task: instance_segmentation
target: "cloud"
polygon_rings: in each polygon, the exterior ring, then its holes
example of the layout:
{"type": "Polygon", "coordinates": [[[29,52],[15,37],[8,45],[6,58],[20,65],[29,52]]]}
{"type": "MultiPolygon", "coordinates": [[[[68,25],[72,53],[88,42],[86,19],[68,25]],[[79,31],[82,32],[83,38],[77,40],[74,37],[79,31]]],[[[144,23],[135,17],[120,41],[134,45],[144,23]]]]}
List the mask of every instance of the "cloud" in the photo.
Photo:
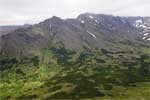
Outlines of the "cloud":
{"type": "Polygon", "coordinates": [[[150,8],[150,0],[0,0],[0,25],[16,24],[35,23],[39,22],[43,20],[52,16],[58,16],[64,18],[73,18],[79,15],[79,14],[87,12],[96,13],[110,14],[122,16],[150,16],[149,10],[150,8]]]}

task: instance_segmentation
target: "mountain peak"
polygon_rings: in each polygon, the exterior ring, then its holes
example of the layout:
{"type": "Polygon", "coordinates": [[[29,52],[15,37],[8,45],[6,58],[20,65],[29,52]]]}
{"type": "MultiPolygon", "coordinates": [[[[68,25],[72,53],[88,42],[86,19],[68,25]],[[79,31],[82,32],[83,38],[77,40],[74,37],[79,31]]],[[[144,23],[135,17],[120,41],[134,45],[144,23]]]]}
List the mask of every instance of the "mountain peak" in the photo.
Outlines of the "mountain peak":
{"type": "Polygon", "coordinates": [[[54,15],[53,17],[49,19],[53,20],[63,20],[59,17],[55,16],[54,15]]]}
{"type": "Polygon", "coordinates": [[[49,27],[50,26],[51,28],[52,25],[57,26],[62,24],[63,22],[63,21],[60,17],[54,16],[50,18],[45,20],[39,24],[45,27],[48,26],[49,27]]]}

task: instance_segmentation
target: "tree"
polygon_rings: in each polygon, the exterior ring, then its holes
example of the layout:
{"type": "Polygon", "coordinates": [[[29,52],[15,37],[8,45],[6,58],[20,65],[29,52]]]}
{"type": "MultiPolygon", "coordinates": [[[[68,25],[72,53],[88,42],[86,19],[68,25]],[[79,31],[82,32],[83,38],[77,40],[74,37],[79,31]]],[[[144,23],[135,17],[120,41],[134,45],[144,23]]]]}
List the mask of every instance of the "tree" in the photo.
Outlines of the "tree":
{"type": "Polygon", "coordinates": [[[71,61],[73,57],[73,56],[76,52],[69,50],[66,49],[62,47],[58,48],[53,47],[52,49],[51,47],[51,50],[57,59],[57,63],[63,66],[67,66],[71,64],[72,62],[71,61]]]}
{"type": "Polygon", "coordinates": [[[148,79],[150,79],[150,57],[148,55],[144,54],[145,55],[141,55],[140,61],[140,65],[139,72],[142,77],[148,79]]]}

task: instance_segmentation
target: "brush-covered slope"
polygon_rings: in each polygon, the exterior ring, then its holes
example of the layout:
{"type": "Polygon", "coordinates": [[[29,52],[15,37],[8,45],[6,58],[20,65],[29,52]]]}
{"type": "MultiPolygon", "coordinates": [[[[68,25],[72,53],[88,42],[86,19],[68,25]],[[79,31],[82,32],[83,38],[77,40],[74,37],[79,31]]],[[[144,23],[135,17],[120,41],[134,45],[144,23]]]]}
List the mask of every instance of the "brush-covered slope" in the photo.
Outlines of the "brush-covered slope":
{"type": "Polygon", "coordinates": [[[135,100],[140,99],[149,100],[150,98],[149,94],[150,80],[150,73],[149,69],[150,61],[150,56],[145,53],[133,51],[125,51],[114,53],[116,52],[108,51],[103,49],[99,51],[88,51],[84,50],[79,53],[63,48],[56,48],[55,47],[51,48],[42,50],[42,55],[38,57],[37,56],[31,57],[25,57],[21,59],[11,58],[5,57],[7,58],[0,58],[0,73],[1,78],[0,83],[0,96],[1,100],[63,100],[101,100],[105,99],[116,100],[130,99],[135,100]]]}

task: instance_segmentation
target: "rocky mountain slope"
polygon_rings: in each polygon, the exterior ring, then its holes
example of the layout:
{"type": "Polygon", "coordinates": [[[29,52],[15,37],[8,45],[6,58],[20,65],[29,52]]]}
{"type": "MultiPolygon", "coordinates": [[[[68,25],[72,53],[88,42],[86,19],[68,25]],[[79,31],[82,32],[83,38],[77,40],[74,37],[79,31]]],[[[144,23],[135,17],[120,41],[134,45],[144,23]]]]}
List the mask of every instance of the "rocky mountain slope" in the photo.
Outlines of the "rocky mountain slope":
{"type": "Polygon", "coordinates": [[[105,48],[106,49],[110,49],[116,51],[123,49],[124,45],[128,45],[132,47],[139,47],[141,46],[150,48],[150,17],[121,17],[108,15],[98,14],[85,13],[80,15],[75,19],[62,19],[58,17],[55,16],[40,23],[26,28],[20,28],[6,35],[1,36],[0,41],[0,54],[3,55],[20,55],[38,52],[41,48],[46,48],[50,46],[62,46],[68,49],[72,49],[77,51],[84,48],[92,50],[105,48]]]}
{"type": "Polygon", "coordinates": [[[3,35],[4,35],[17,29],[18,28],[22,27],[20,26],[0,26],[0,36],[3,35]]]}

